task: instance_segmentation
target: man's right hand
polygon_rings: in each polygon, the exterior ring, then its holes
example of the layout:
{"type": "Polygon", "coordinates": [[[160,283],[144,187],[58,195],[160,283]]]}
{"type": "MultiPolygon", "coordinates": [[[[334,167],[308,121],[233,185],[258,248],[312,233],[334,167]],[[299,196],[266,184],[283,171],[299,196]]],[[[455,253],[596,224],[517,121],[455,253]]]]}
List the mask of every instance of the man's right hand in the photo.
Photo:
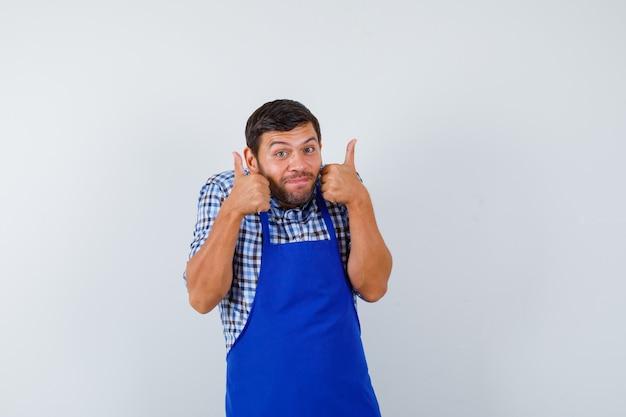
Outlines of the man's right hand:
{"type": "Polygon", "coordinates": [[[270,192],[269,181],[262,174],[252,173],[246,174],[244,170],[242,156],[238,153],[233,151],[234,163],[234,184],[230,195],[227,200],[231,210],[239,213],[243,216],[250,214],[268,211],[270,207],[270,200],[271,196],[270,192]]]}

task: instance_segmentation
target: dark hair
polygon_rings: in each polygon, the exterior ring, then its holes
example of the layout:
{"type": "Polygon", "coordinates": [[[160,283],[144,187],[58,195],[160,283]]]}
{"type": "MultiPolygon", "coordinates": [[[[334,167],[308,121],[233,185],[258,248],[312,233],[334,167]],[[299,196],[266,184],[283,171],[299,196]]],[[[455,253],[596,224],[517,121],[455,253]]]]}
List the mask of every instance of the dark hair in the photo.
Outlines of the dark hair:
{"type": "Polygon", "coordinates": [[[319,123],[316,117],[302,104],[294,100],[278,99],[264,104],[255,111],[248,119],[245,130],[246,143],[254,155],[258,155],[260,138],[263,133],[270,131],[289,131],[302,124],[310,122],[313,126],[317,135],[319,143],[321,140],[321,135],[319,123]]]}

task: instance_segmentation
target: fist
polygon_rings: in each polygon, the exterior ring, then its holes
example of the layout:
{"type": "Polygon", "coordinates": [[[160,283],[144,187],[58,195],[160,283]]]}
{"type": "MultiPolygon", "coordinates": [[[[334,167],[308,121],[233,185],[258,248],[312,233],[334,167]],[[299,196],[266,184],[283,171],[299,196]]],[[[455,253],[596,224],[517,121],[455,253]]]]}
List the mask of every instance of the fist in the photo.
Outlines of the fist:
{"type": "Polygon", "coordinates": [[[321,190],[325,199],[332,202],[345,204],[349,204],[357,197],[363,186],[357,175],[354,160],[354,156],[356,139],[352,139],[347,145],[345,158],[343,164],[329,164],[324,166],[321,172],[321,190]]]}
{"type": "Polygon", "coordinates": [[[228,199],[232,209],[244,216],[250,214],[268,211],[270,207],[270,191],[269,182],[263,175],[254,173],[246,174],[244,170],[242,156],[238,153],[233,151],[234,163],[234,186],[228,199]]]}

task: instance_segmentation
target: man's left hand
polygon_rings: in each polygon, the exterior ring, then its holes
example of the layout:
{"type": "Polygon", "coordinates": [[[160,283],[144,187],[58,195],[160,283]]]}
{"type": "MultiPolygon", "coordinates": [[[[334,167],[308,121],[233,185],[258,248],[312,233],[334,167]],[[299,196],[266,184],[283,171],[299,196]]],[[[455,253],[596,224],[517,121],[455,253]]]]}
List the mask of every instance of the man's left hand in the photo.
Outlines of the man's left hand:
{"type": "Polygon", "coordinates": [[[360,198],[361,192],[364,188],[357,174],[354,161],[356,139],[352,139],[347,145],[345,159],[343,164],[329,164],[324,166],[321,172],[321,190],[325,199],[329,201],[348,205],[360,198]]]}

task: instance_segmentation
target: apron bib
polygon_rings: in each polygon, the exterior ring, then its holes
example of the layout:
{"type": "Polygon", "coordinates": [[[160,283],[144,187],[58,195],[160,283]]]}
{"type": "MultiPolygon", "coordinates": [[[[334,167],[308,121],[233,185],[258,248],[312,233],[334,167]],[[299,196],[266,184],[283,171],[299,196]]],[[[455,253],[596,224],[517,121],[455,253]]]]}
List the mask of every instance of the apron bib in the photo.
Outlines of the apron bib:
{"type": "Polygon", "coordinates": [[[227,355],[226,416],[231,417],[380,417],[379,407],[371,383],[361,340],[359,323],[354,304],[353,294],[345,273],[333,224],[318,186],[315,196],[331,239],[283,244],[270,244],[267,212],[260,213],[263,233],[262,262],[254,302],[245,327],[227,355]]]}

